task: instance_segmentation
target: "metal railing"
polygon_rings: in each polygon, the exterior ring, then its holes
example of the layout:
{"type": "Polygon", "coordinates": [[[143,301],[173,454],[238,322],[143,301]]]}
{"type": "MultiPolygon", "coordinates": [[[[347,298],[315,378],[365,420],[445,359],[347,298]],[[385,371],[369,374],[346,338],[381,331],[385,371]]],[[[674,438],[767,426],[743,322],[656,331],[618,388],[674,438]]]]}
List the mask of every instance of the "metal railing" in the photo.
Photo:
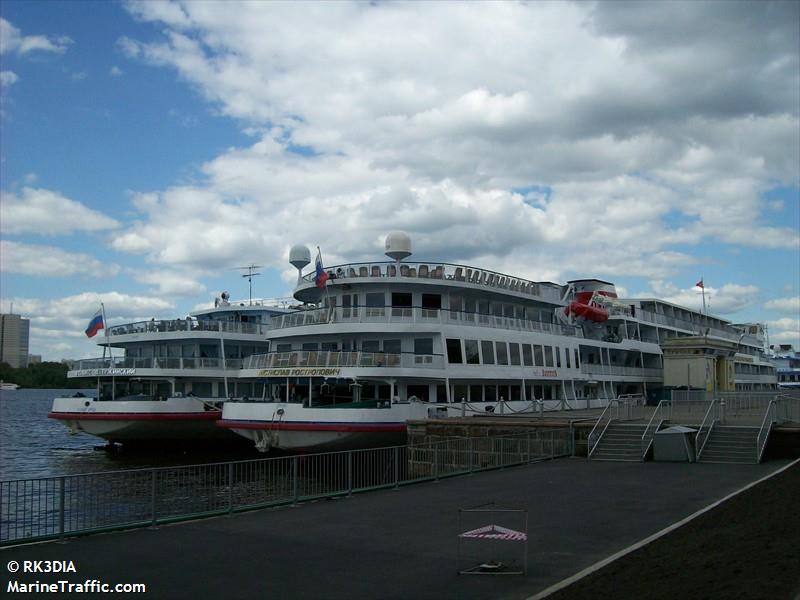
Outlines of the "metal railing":
{"type": "Polygon", "coordinates": [[[189,466],[131,470],[0,482],[0,546],[126,528],[149,526],[189,519],[344,495],[518,465],[571,454],[572,437],[568,428],[496,437],[474,438],[455,438],[420,445],[389,447],[189,466]]]}
{"type": "Polygon", "coordinates": [[[663,378],[663,369],[659,368],[638,367],[611,365],[603,365],[588,363],[581,363],[581,372],[591,375],[633,376],[638,377],[652,377],[663,378]]]}
{"type": "Polygon", "coordinates": [[[613,414],[616,402],[615,400],[610,400],[596,422],[588,437],[587,442],[588,451],[587,452],[587,457],[590,458],[594,452],[600,440],[613,419],[613,414]]]}
{"type": "Polygon", "coordinates": [[[444,356],[436,354],[432,355],[426,354],[371,352],[323,351],[290,351],[253,355],[244,360],[243,369],[289,368],[302,367],[368,367],[444,369],[444,356]]]}
{"type": "Polygon", "coordinates": [[[175,319],[171,320],[158,320],[144,321],[127,324],[111,326],[108,329],[108,335],[112,336],[151,333],[194,332],[222,332],[263,335],[270,327],[259,323],[205,319],[201,320],[195,319],[175,319]]]}
{"type": "Polygon", "coordinates": [[[664,413],[666,400],[661,400],[654,411],[645,429],[641,438],[641,442],[642,460],[645,460],[648,451],[653,442],[654,436],[661,426],[666,420],[664,413]]]}
{"type": "MultiPolygon", "coordinates": [[[[446,263],[404,262],[398,267],[395,262],[379,261],[336,265],[325,269],[334,282],[339,279],[408,278],[456,281],[477,286],[487,286],[540,297],[553,300],[560,300],[561,287],[554,284],[535,282],[505,274],[469,266],[446,263]]],[[[301,278],[307,283],[314,283],[316,273],[312,271],[301,278]]]]}
{"type": "Polygon", "coordinates": [[[576,337],[583,337],[582,328],[570,325],[538,321],[515,317],[432,308],[377,306],[375,307],[346,307],[322,308],[300,311],[273,318],[272,327],[277,330],[289,328],[335,323],[415,323],[423,325],[435,325],[452,324],[520,331],[548,333],[576,337]]]}
{"type": "Polygon", "coordinates": [[[147,358],[127,357],[111,358],[83,359],[74,362],[67,375],[74,377],[80,375],[78,371],[103,368],[126,369],[219,369],[238,370],[242,368],[245,359],[237,358],[229,358],[225,359],[219,358],[193,357],[189,358],[167,357],[151,357],[147,358]]]}
{"type": "Polygon", "coordinates": [[[695,436],[695,460],[699,460],[702,453],[714,427],[718,422],[718,406],[715,400],[711,400],[695,436]]]}
{"type": "Polygon", "coordinates": [[[768,438],[773,425],[777,421],[776,408],[776,403],[773,399],[768,405],[757,437],[756,452],[757,452],[756,459],[757,464],[761,462],[768,438]]]}

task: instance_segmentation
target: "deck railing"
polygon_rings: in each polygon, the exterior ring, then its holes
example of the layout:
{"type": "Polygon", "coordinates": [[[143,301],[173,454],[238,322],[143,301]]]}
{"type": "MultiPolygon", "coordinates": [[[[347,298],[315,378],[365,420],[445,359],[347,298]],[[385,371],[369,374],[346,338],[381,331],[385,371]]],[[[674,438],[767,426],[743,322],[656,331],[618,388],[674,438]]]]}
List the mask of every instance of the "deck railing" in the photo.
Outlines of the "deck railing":
{"type": "Polygon", "coordinates": [[[571,454],[571,435],[568,428],[497,437],[477,438],[456,438],[425,444],[290,456],[200,465],[119,471],[0,482],[0,546],[37,540],[52,539],[117,529],[150,526],[184,520],[350,494],[525,464],[571,454]]]}
{"type": "Polygon", "coordinates": [[[108,336],[112,336],[151,333],[192,332],[222,332],[263,335],[269,327],[264,324],[234,321],[203,319],[175,319],[173,320],[152,320],[112,326],[108,327],[108,336]]]}
{"type": "Polygon", "coordinates": [[[433,308],[378,306],[376,307],[343,307],[314,309],[287,314],[273,319],[272,327],[277,330],[289,328],[334,323],[412,323],[435,326],[447,324],[460,325],[531,332],[538,332],[577,337],[583,337],[582,328],[569,325],[536,321],[520,318],[433,308]]]}
{"type": "Polygon", "coordinates": [[[290,351],[253,355],[244,360],[243,369],[293,368],[300,367],[351,367],[444,369],[444,356],[436,354],[428,354],[344,351],[290,351]]]}
{"type": "Polygon", "coordinates": [[[72,378],[80,375],[79,371],[97,369],[187,369],[191,370],[214,369],[238,370],[242,368],[245,359],[237,358],[216,358],[194,357],[190,358],[164,357],[137,358],[131,357],[115,357],[111,358],[83,359],[74,362],[68,374],[72,378]]]}

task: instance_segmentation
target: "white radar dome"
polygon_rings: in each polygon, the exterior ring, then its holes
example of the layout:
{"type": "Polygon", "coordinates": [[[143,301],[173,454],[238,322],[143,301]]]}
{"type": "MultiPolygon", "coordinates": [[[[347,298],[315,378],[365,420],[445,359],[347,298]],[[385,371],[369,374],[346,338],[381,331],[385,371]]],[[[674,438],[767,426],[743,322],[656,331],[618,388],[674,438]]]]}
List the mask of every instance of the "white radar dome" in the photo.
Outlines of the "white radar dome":
{"type": "Polygon", "coordinates": [[[404,232],[397,231],[388,234],[385,241],[385,254],[389,257],[397,261],[400,261],[412,254],[411,247],[411,238],[404,232]]]}
{"type": "Polygon", "coordinates": [[[309,248],[304,245],[295,245],[291,247],[289,254],[289,261],[296,269],[301,269],[311,263],[311,254],[309,248]]]}

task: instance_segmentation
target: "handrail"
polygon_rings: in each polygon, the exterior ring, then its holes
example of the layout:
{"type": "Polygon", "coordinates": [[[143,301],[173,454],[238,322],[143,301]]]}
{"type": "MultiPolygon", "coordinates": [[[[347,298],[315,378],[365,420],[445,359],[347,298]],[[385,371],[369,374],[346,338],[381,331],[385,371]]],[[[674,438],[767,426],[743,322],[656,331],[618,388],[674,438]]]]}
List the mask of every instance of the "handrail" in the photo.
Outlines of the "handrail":
{"type": "Polygon", "coordinates": [[[652,434],[649,433],[652,425],[655,420],[657,415],[661,413],[663,404],[668,401],[661,400],[654,411],[641,438],[642,460],[645,460],[646,455],[653,441],[654,436],[665,420],[663,418],[659,420],[652,434]],[[649,434],[649,440],[647,439],[649,434]]]}
{"type": "Polygon", "coordinates": [[[596,435],[596,431],[606,414],[611,408],[614,403],[618,404],[618,400],[611,399],[604,410],[601,414],[597,422],[591,431],[587,440],[588,449],[587,458],[591,458],[591,456],[594,452],[600,439],[601,439],[607,428],[613,419],[609,419],[605,426],[597,436],[596,440],[593,444],[591,439],[596,435]]]}
{"type": "Polygon", "coordinates": [[[701,445],[700,438],[703,432],[703,429],[707,421],[714,410],[717,401],[714,398],[710,403],[702,422],[695,437],[696,460],[699,460],[703,450],[717,421],[718,420],[713,418],[708,428],[708,431],[703,439],[701,445]]]}
{"type": "Polygon", "coordinates": [[[758,463],[761,462],[766,445],[772,426],[776,420],[775,413],[776,404],[774,399],[769,404],[765,413],[757,439],[757,445],[756,450],[757,454],[756,458],[758,463]],[[772,413],[772,418],[768,420],[768,419],[772,413]],[[769,423],[769,427],[767,427],[767,423],[769,423]],[[763,443],[761,440],[763,435],[763,443]]]}

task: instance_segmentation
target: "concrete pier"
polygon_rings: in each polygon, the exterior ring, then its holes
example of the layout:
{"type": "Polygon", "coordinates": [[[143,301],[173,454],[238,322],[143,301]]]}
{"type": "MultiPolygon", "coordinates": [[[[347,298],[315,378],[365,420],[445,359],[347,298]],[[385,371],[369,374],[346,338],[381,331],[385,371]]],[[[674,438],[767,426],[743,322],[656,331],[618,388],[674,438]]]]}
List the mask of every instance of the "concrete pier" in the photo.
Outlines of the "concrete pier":
{"type": "MultiPolygon", "coordinates": [[[[571,458],[518,467],[284,508],[252,512],[163,527],[78,538],[64,544],[50,543],[5,549],[0,554],[3,566],[12,560],[73,560],[77,574],[17,574],[15,580],[53,582],[60,580],[146,583],[149,598],[212,598],[441,599],[525,598],[660,530],[787,464],[786,460],[753,465],[646,463],[600,463],[571,458]],[[526,576],[474,577],[457,575],[458,509],[490,502],[529,510],[528,572],[526,576]]],[[[2,589],[6,590],[11,575],[3,568],[2,589]]]]}

